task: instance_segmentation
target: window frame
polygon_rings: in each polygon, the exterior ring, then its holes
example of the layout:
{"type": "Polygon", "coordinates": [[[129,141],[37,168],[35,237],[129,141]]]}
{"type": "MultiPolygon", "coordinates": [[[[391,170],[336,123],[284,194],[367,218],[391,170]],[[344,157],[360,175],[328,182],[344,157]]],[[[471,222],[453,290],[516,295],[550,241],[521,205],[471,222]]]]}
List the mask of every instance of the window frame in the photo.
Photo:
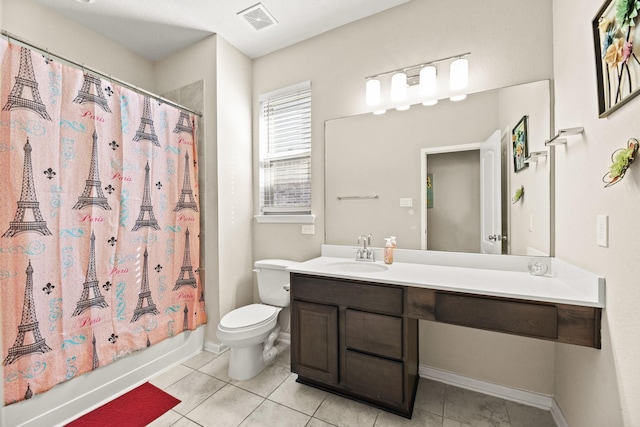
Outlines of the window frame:
{"type": "Polygon", "coordinates": [[[295,223],[310,224],[314,222],[315,216],[312,212],[312,197],[309,195],[309,206],[299,207],[265,207],[264,202],[264,163],[269,162],[275,162],[285,160],[291,160],[304,158],[309,160],[309,190],[311,190],[312,180],[311,171],[312,148],[311,131],[312,125],[311,109],[309,113],[309,139],[308,146],[301,149],[295,149],[285,153],[277,153],[269,156],[267,151],[269,147],[267,128],[265,121],[265,103],[292,95],[301,91],[309,91],[309,103],[311,103],[311,80],[302,82],[259,95],[259,149],[258,172],[259,176],[258,183],[258,213],[254,217],[258,223],[295,223]]]}

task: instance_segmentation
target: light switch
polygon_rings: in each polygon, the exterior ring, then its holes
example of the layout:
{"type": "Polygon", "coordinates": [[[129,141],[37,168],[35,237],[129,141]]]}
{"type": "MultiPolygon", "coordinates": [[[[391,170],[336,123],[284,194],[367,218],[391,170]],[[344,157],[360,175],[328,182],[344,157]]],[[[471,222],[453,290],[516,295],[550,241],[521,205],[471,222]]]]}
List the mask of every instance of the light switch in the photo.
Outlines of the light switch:
{"type": "Polygon", "coordinates": [[[302,225],[302,234],[305,235],[314,235],[315,233],[315,226],[312,224],[308,224],[306,225],[302,225]]]}
{"type": "Polygon", "coordinates": [[[602,247],[608,247],[608,215],[597,215],[597,244],[602,247]]]}

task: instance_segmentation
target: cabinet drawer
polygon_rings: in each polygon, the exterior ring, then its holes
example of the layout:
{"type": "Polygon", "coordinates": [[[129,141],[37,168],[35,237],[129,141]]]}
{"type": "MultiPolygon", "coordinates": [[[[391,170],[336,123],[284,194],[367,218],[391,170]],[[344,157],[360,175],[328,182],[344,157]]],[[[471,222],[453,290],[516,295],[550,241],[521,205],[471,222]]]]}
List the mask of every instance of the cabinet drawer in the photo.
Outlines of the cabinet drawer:
{"type": "Polygon", "coordinates": [[[346,350],[345,355],[345,383],[349,390],[360,395],[374,400],[378,403],[383,405],[398,406],[404,403],[403,363],[358,353],[346,350]]]}
{"type": "Polygon", "coordinates": [[[361,310],[401,316],[403,312],[403,289],[399,287],[388,286],[364,282],[357,282],[333,278],[323,278],[291,273],[291,298],[313,302],[343,306],[361,310]]]}
{"type": "Polygon", "coordinates": [[[493,299],[480,297],[464,296],[436,292],[435,303],[436,308],[435,320],[458,325],[543,338],[556,339],[558,335],[557,316],[557,310],[555,306],[493,299]]]}
{"type": "Polygon", "coordinates": [[[346,335],[346,346],[348,349],[357,350],[389,358],[402,359],[403,354],[402,347],[402,339],[403,335],[402,318],[347,309],[346,312],[345,329],[346,335]]]}

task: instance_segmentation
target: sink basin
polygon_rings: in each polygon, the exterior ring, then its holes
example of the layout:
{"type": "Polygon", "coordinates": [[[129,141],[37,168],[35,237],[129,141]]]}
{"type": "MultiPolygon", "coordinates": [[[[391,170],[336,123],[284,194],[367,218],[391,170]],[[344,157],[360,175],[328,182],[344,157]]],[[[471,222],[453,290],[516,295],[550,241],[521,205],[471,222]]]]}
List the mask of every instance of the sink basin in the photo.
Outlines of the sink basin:
{"type": "Polygon", "coordinates": [[[356,273],[373,273],[380,272],[388,270],[388,266],[381,264],[370,262],[348,261],[341,262],[334,262],[327,265],[327,268],[333,271],[341,272],[356,273]]]}

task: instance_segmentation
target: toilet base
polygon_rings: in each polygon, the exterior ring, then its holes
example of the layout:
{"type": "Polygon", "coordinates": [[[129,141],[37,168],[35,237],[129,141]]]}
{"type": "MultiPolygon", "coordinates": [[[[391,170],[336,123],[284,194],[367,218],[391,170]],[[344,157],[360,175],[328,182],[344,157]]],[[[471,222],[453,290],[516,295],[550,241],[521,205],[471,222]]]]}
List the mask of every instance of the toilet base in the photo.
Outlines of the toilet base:
{"type": "Polygon", "coordinates": [[[280,328],[278,325],[275,330],[271,332],[265,342],[242,347],[230,347],[230,355],[228,375],[231,379],[241,381],[250,379],[257,375],[277,357],[277,349],[273,346],[279,334],[280,328]]]}

